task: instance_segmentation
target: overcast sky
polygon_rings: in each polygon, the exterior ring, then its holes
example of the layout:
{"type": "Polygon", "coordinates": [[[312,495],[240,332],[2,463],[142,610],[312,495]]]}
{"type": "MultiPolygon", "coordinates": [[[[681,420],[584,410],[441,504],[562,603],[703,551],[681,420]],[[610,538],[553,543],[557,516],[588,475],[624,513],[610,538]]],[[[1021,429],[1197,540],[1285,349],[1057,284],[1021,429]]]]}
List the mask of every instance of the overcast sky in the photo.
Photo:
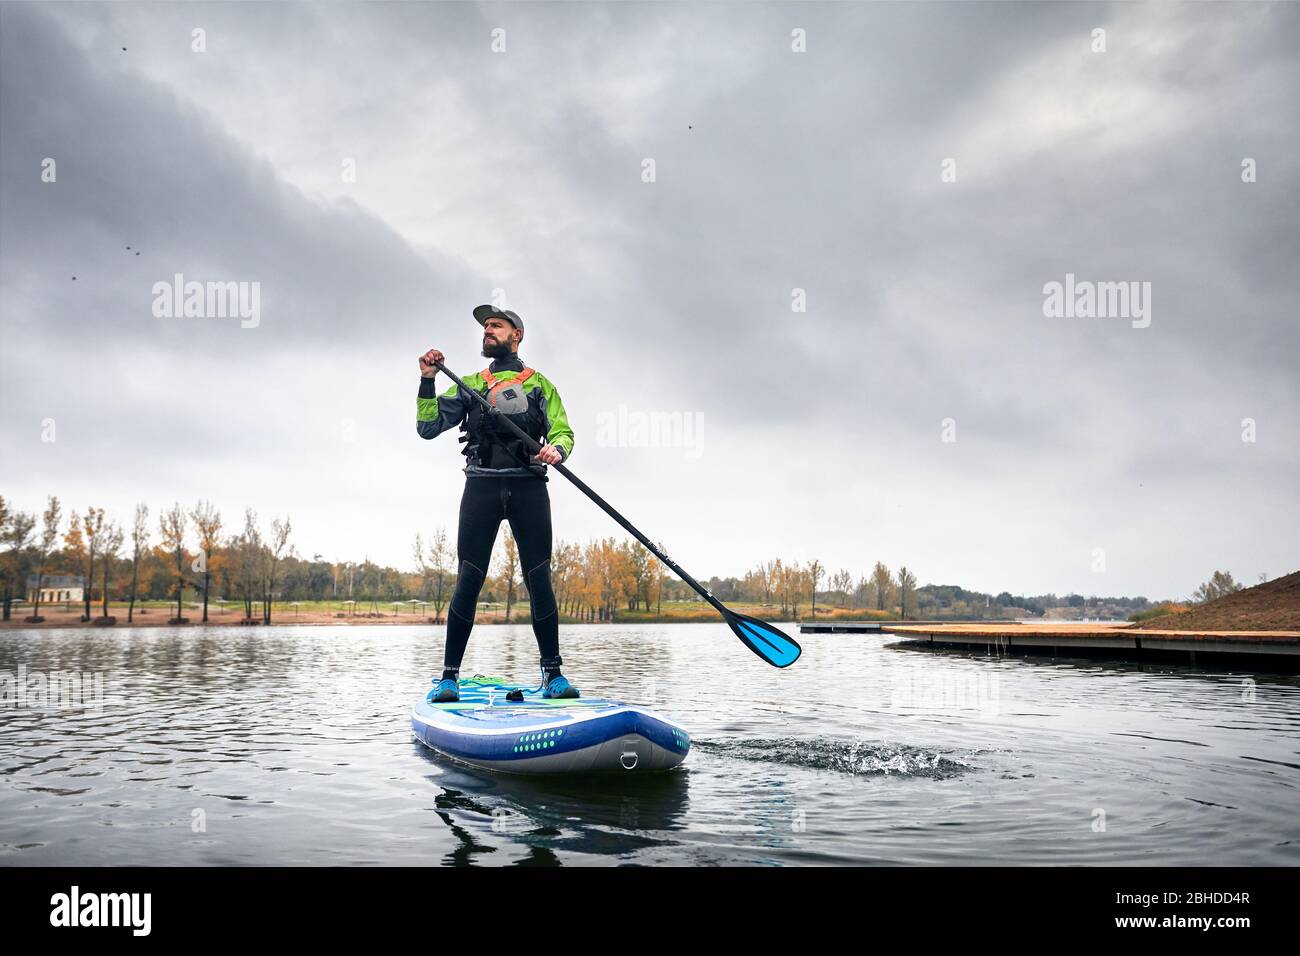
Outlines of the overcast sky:
{"type": "MultiPolygon", "coordinates": [[[[298,552],[411,566],[414,533],[455,528],[464,462],[453,433],[428,443],[415,434],[416,356],[435,346],[464,374],[484,367],[471,309],[500,291],[528,326],[521,356],[556,382],[577,436],[571,467],[698,577],[736,575],[773,556],[866,574],[877,559],[931,582],[993,591],[1184,596],[1219,567],[1250,583],[1300,569],[1300,125],[1300,4],[575,4],[0,4],[0,494],[31,512],[56,493],[68,509],[101,506],[125,524],[134,505],[211,500],[236,531],[245,507],[292,518],[298,552]],[[1080,280],[1150,282],[1150,321],[1044,315],[1045,283],[1080,280]],[[155,282],[257,282],[259,318],[155,316],[155,282]],[[682,412],[701,429],[673,447],[635,447],[636,435],[601,429],[623,405],[630,416],[682,412]]],[[[624,533],[556,473],[550,486],[557,538],[624,533]]]]}

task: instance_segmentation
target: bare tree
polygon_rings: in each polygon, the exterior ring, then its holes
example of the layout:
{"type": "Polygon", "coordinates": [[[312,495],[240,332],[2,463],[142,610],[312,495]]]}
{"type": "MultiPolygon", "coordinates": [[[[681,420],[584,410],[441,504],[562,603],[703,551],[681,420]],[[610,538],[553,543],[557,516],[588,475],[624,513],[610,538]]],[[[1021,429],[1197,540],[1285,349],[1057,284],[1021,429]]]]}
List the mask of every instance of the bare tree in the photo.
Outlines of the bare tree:
{"type": "Polygon", "coordinates": [[[915,597],[916,577],[904,567],[900,566],[898,573],[898,587],[901,617],[906,621],[909,609],[915,610],[915,597]]]}
{"type": "Polygon", "coordinates": [[[815,620],[816,602],[816,594],[819,582],[824,573],[824,569],[819,560],[814,559],[810,561],[807,568],[811,584],[811,594],[812,598],[811,617],[815,620]]]}
{"type": "Polygon", "coordinates": [[[795,588],[792,573],[792,569],[779,559],[776,559],[775,566],[776,589],[780,599],[781,612],[782,618],[794,614],[791,605],[791,596],[795,588]]]}
{"type": "Polygon", "coordinates": [[[446,530],[441,526],[436,532],[430,548],[429,555],[435,577],[433,593],[433,599],[435,606],[435,622],[442,623],[442,611],[449,599],[448,592],[453,555],[448,543],[446,530]]]}
{"type": "Polygon", "coordinates": [[[552,584],[557,604],[557,613],[563,614],[567,610],[571,612],[570,603],[573,590],[572,586],[579,562],[578,549],[576,545],[571,545],[562,540],[557,540],[552,548],[551,569],[552,584]]]}
{"type": "Polygon", "coordinates": [[[252,607],[254,595],[262,593],[261,574],[262,563],[261,554],[264,547],[256,522],[256,515],[254,511],[246,508],[244,531],[236,538],[232,539],[231,548],[236,556],[238,585],[244,605],[245,619],[251,622],[253,618],[252,607]]]}
{"type": "Polygon", "coordinates": [[[104,527],[102,548],[103,568],[102,603],[102,619],[107,623],[109,616],[109,587],[112,562],[117,559],[124,539],[124,535],[116,523],[110,522],[104,527]]]}
{"type": "Polygon", "coordinates": [[[859,607],[868,596],[870,588],[870,583],[867,578],[863,577],[858,579],[853,595],[853,599],[852,604],[854,608],[859,607]]]}
{"type": "Polygon", "coordinates": [[[850,597],[850,593],[853,585],[853,579],[851,574],[847,569],[842,569],[833,576],[830,581],[830,588],[839,595],[839,607],[844,607],[846,600],[850,597]]]}
{"type": "Polygon", "coordinates": [[[176,590],[177,600],[177,608],[175,618],[168,623],[182,624],[186,623],[182,613],[183,590],[185,585],[184,568],[184,539],[186,527],[186,515],[178,501],[169,511],[163,512],[160,516],[161,547],[165,553],[169,552],[174,554],[177,578],[176,590]]]}
{"type": "Polygon", "coordinates": [[[291,522],[287,515],[282,522],[279,518],[272,520],[272,533],[269,546],[265,550],[266,565],[265,578],[265,588],[263,606],[264,611],[263,616],[264,623],[270,625],[272,617],[272,608],[279,564],[286,553],[288,538],[291,532],[291,522]]]}
{"type": "Polygon", "coordinates": [[[132,538],[132,579],[130,593],[130,601],[127,620],[130,624],[133,618],[134,603],[136,602],[139,580],[140,562],[149,549],[149,532],[147,526],[149,508],[143,503],[138,503],[135,510],[134,521],[131,534],[132,538]]]}
{"type": "Polygon", "coordinates": [[[772,604],[772,588],[774,588],[775,582],[776,561],[764,561],[758,563],[758,586],[763,604],[772,604]]]}
{"type": "Polygon", "coordinates": [[[626,554],[632,574],[634,585],[629,602],[629,610],[640,610],[644,604],[645,610],[649,610],[654,575],[652,566],[657,563],[657,559],[639,542],[628,542],[626,554]]]}
{"type": "Polygon", "coordinates": [[[873,570],[871,580],[877,611],[889,610],[890,596],[893,589],[892,575],[889,569],[882,562],[877,562],[873,570]]]}
{"type": "Polygon", "coordinates": [[[442,608],[447,604],[446,589],[451,563],[451,553],[447,541],[446,529],[440,526],[434,534],[427,551],[423,550],[420,536],[417,532],[415,547],[416,551],[417,566],[424,579],[424,595],[432,598],[435,608],[434,623],[441,623],[442,608]]]}
{"type": "Polygon", "coordinates": [[[4,576],[3,610],[2,619],[6,621],[10,620],[14,589],[14,582],[19,582],[20,595],[27,566],[27,550],[31,544],[30,539],[36,524],[35,514],[11,510],[4,498],[0,496],[0,537],[7,549],[0,561],[4,576]]]}
{"type": "Polygon", "coordinates": [[[417,570],[421,578],[421,598],[427,600],[431,599],[435,606],[434,623],[441,623],[441,611],[446,602],[445,595],[446,579],[450,564],[450,556],[445,528],[439,527],[435,533],[426,551],[421,535],[417,532],[414,545],[414,551],[417,570]]]}
{"type": "Polygon", "coordinates": [[[206,623],[209,619],[209,600],[211,577],[211,562],[213,554],[218,547],[222,523],[221,516],[207,500],[200,500],[190,515],[195,524],[199,543],[199,556],[192,570],[203,573],[202,593],[203,598],[202,621],[206,623]]]}
{"type": "Polygon", "coordinates": [[[421,535],[417,530],[413,547],[413,553],[415,561],[416,571],[420,579],[420,597],[423,601],[428,599],[431,586],[432,570],[426,560],[423,542],[421,535]]]}
{"type": "Polygon", "coordinates": [[[26,623],[40,623],[43,619],[40,614],[43,581],[47,564],[58,537],[58,526],[61,520],[61,506],[57,496],[49,496],[46,510],[42,516],[44,526],[38,546],[36,558],[37,568],[36,599],[32,615],[26,619],[26,623]]]}
{"type": "MultiPolygon", "coordinates": [[[[103,548],[105,531],[105,509],[92,507],[87,509],[83,522],[85,537],[85,545],[88,556],[86,567],[86,587],[83,594],[84,607],[82,622],[91,621],[90,606],[91,606],[95,559],[103,548]]],[[[75,512],[73,518],[74,528],[76,523],[75,512]]]]}

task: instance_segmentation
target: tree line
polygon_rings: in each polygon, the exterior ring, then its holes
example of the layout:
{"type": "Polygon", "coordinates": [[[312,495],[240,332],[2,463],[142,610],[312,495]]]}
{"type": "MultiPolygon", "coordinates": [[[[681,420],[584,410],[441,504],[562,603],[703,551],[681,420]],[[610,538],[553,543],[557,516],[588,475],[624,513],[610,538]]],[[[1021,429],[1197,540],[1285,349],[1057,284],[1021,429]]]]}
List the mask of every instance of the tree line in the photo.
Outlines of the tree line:
{"type": "MultiPolygon", "coordinates": [[[[41,516],[15,509],[0,495],[0,578],[3,582],[3,619],[10,620],[13,601],[25,599],[29,575],[36,579],[36,598],[29,619],[39,619],[45,581],[53,575],[74,574],[83,578],[82,621],[110,622],[110,602],[126,603],[126,621],[132,623],[138,601],[176,600],[173,621],[183,623],[186,590],[201,604],[202,621],[209,621],[211,596],[243,602],[244,617],[270,623],[276,601],[362,600],[375,612],[381,602],[412,601],[432,603],[435,620],[441,621],[455,584],[455,555],[445,528],[414,538],[415,572],[363,562],[304,559],[290,543],[291,519],[274,519],[264,534],[252,509],[245,510],[242,528],[228,532],[221,514],[205,499],[188,508],[176,503],[151,522],[149,506],[138,503],[129,523],[120,523],[95,506],[66,514],[58,496],[50,496],[41,516]]],[[[698,595],[675,577],[639,542],[608,537],[581,543],[558,540],[552,548],[552,581],[561,613],[573,621],[613,621],[621,610],[662,613],[663,602],[698,601],[698,595]]],[[[845,570],[828,576],[820,560],[802,563],[778,558],[758,564],[741,579],[711,579],[706,583],[720,599],[772,606],[788,617],[806,605],[813,617],[820,606],[860,606],[907,616],[916,610],[916,576],[904,567],[894,573],[878,562],[870,576],[856,580],[845,570]]],[[[528,597],[515,543],[509,530],[479,600],[504,605],[507,620],[528,597]]]]}
{"type": "MultiPolygon", "coordinates": [[[[10,620],[12,601],[25,597],[28,576],[37,577],[37,600],[30,617],[40,618],[41,585],[50,575],[73,573],[84,579],[82,621],[93,621],[92,604],[99,601],[101,622],[110,622],[110,602],[125,603],[130,623],[138,601],[176,600],[174,621],[184,622],[183,602],[187,587],[209,621],[210,595],[242,602],[245,619],[270,623],[275,602],[344,600],[368,605],[373,616],[381,603],[406,601],[431,604],[440,623],[456,582],[455,551],[444,528],[414,538],[414,571],[361,562],[303,558],[290,543],[291,519],[274,519],[264,534],[253,509],[245,509],[242,527],[227,532],[221,514],[205,499],[187,509],[178,502],[151,521],[148,505],[137,504],[129,524],[121,525],[94,506],[64,518],[62,502],[51,495],[41,516],[16,510],[0,495],[0,569],[4,620],[10,620]]],[[[904,565],[894,570],[877,561],[869,574],[856,576],[845,568],[830,573],[819,559],[804,562],[775,558],[758,563],[741,577],[710,578],[702,582],[719,600],[771,607],[783,618],[845,608],[914,620],[919,614],[984,616],[991,609],[1018,609],[1033,617],[1054,606],[1147,608],[1148,599],[1042,595],[1026,598],[1003,592],[995,596],[947,585],[917,586],[916,574],[904,565]]],[[[693,590],[675,577],[638,541],[608,537],[581,543],[556,540],[551,554],[552,581],[561,614],[572,621],[614,621],[621,610],[661,614],[663,603],[700,600],[693,590]]],[[[503,605],[507,621],[528,597],[515,543],[508,529],[479,601],[503,605]]],[[[1218,572],[1193,598],[1203,602],[1241,587],[1225,572],[1218,572]]]]}
{"type": "Polygon", "coordinates": [[[282,583],[284,563],[289,554],[290,519],[273,519],[269,535],[262,534],[254,511],[246,509],[243,529],[225,534],[221,515],[205,500],[188,510],[178,503],[159,514],[156,529],[150,525],[148,505],[138,504],[128,525],[107,518],[104,508],[88,507],[84,513],[70,512],[65,529],[63,506],[57,496],[49,496],[38,527],[37,515],[15,509],[0,495],[0,565],[2,618],[9,621],[14,600],[25,600],[29,575],[35,577],[35,600],[27,622],[40,622],[44,583],[51,575],[74,574],[83,578],[82,621],[116,622],[109,613],[111,600],[127,603],[127,623],[133,620],[136,602],[176,597],[175,623],[186,623],[181,602],[188,586],[202,602],[202,620],[209,620],[209,596],[217,586],[223,595],[236,595],[243,601],[246,619],[253,619],[255,606],[263,623],[270,623],[278,583],[282,583]],[[99,591],[100,617],[91,617],[96,585],[99,591]]]}

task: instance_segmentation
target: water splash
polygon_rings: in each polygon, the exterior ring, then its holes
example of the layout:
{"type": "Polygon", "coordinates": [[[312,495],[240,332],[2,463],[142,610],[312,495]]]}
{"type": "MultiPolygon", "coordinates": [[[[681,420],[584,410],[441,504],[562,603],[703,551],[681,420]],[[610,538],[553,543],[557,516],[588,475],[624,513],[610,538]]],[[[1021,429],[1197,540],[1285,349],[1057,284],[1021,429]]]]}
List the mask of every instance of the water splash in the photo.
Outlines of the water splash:
{"type": "Polygon", "coordinates": [[[692,744],[697,750],[728,758],[758,761],[844,773],[853,776],[897,776],[945,779],[967,772],[972,766],[960,757],[924,748],[873,741],[786,737],[782,738],[756,738],[716,741],[695,739],[692,744]]]}

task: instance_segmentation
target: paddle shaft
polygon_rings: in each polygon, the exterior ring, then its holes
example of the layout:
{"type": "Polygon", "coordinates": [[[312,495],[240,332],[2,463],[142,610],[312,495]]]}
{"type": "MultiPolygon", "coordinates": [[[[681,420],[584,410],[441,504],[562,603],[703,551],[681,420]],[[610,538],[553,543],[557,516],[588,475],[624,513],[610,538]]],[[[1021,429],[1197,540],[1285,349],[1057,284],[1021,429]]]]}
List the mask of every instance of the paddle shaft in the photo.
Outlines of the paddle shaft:
{"type": "MultiPolygon", "coordinates": [[[[725,617],[730,618],[730,612],[715,597],[590,487],[573,473],[562,462],[549,466],[556,469],[642,544],[725,617]]],[[[532,452],[539,451],[542,446],[508,417],[504,415],[475,390],[467,387],[464,382],[441,363],[435,361],[434,365],[451,379],[461,391],[470,394],[482,404],[490,414],[497,416],[518,437],[524,440],[532,452]]]]}

